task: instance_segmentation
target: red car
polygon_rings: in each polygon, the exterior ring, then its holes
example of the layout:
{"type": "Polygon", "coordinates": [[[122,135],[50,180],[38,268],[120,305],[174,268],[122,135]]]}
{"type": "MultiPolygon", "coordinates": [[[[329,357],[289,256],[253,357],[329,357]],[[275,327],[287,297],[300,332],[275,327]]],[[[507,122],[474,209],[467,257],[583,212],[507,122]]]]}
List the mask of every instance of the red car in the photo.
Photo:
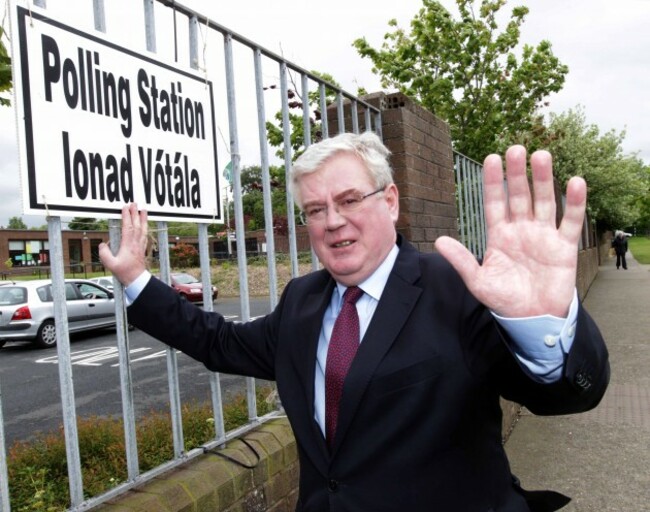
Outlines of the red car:
{"type": "MultiPolygon", "coordinates": [[[[171,285],[181,296],[194,303],[203,303],[203,287],[201,282],[192,275],[185,273],[171,273],[171,285]]],[[[213,303],[217,298],[218,292],[215,286],[212,286],[212,297],[213,303]]]]}

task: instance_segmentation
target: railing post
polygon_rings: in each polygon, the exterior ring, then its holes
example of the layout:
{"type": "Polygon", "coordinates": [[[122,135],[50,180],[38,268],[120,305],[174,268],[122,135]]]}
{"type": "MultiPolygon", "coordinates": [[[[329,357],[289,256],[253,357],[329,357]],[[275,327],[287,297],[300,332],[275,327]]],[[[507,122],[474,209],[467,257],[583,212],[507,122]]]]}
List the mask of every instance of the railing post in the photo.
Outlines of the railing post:
{"type": "Polygon", "coordinates": [[[67,465],[69,478],[70,500],[72,506],[79,505],[83,500],[83,488],[77,426],[71,359],[64,276],[61,225],[60,217],[48,217],[48,234],[52,264],[52,291],[57,340],[57,351],[62,404],[67,465]]]}
{"type": "Polygon", "coordinates": [[[2,403],[2,396],[1,381],[0,383],[0,512],[9,512],[10,510],[9,490],[8,483],[8,469],[7,462],[6,441],[4,429],[4,421],[2,403]]]}

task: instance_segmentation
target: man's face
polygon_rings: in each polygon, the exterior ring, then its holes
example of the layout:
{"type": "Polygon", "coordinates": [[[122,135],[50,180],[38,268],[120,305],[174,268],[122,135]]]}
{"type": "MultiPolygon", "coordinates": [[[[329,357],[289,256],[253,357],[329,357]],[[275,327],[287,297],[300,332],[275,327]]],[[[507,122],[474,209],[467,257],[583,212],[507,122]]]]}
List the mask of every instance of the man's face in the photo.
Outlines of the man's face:
{"type": "Polygon", "coordinates": [[[385,258],[396,241],[395,225],[399,212],[397,187],[392,183],[381,192],[363,199],[355,211],[342,213],[337,211],[337,203],[348,197],[359,197],[375,191],[375,187],[363,162],[354,154],[341,152],[326,161],[317,171],[302,176],[299,182],[300,191],[303,202],[303,210],[307,211],[315,205],[326,207],[325,217],[320,221],[308,221],[308,228],[311,244],[321,263],[337,281],[347,286],[359,284],[373,273],[385,258]]]}

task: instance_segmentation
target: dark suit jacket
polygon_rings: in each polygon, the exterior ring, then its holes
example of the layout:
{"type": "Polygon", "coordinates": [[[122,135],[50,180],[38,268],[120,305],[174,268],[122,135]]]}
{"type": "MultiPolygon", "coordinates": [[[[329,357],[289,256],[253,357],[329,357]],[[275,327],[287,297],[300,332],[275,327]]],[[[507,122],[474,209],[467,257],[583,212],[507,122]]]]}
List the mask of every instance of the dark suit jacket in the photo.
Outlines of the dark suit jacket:
{"type": "Polygon", "coordinates": [[[277,381],[279,394],[297,440],[300,462],[300,484],[299,511],[381,512],[386,511],[420,512],[529,511],[525,501],[514,485],[502,443],[500,396],[521,403],[537,414],[560,414],[584,411],[598,405],[609,380],[608,354],[599,330],[581,306],[575,341],[565,365],[564,376],[559,382],[545,386],[530,379],[514,359],[489,311],[469,293],[459,276],[439,254],[422,254],[400,238],[401,249],[382,296],[346,380],[333,450],[330,454],[314,416],[314,381],[317,345],[323,316],[335,284],[327,271],[318,271],[289,282],[276,309],[270,315],[245,324],[228,323],[218,313],[206,313],[180,298],[170,288],[153,278],[129,310],[129,322],[205,364],[211,370],[277,381]]]}

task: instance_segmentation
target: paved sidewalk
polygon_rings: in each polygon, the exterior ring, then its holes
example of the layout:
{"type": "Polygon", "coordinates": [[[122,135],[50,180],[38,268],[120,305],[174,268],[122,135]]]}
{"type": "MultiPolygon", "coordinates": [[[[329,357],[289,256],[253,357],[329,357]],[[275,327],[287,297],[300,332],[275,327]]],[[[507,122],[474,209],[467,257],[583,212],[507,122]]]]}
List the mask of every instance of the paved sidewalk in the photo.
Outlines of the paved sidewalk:
{"type": "Polygon", "coordinates": [[[523,488],[530,490],[551,489],[571,497],[572,501],[561,510],[567,512],[650,512],[650,265],[639,265],[628,251],[628,270],[616,270],[614,257],[604,262],[584,301],[584,305],[601,329],[610,353],[611,375],[610,385],[602,401],[596,409],[582,414],[551,417],[536,417],[525,409],[506,445],[513,473],[519,477],[523,488]]]}

